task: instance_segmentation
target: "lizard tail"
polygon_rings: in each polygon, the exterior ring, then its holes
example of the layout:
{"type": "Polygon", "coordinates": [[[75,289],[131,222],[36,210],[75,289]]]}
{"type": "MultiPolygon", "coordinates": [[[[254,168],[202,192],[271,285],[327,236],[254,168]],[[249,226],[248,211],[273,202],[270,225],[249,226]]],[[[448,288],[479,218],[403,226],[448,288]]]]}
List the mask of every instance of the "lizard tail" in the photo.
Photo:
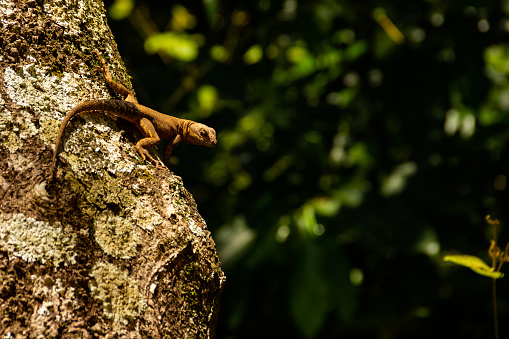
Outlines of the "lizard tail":
{"type": "Polygon", "coordinates": [[[65,128],[69,121],[75,116],[79,114],[84,112],[88,112],[97,110],[101,110],[101,108],[106,108],[109,106],[107,102],[112,100],[93,100],[89,101],[79,104],[69,111],[64,118],[60,126],[59,132],[58,132],[53,153],[52,162],[50,167],[50,171],[51,177],[53,177],[56,166],[57,157],[58,151],[62,142],[62,138],[64,133],[65,128]]]}

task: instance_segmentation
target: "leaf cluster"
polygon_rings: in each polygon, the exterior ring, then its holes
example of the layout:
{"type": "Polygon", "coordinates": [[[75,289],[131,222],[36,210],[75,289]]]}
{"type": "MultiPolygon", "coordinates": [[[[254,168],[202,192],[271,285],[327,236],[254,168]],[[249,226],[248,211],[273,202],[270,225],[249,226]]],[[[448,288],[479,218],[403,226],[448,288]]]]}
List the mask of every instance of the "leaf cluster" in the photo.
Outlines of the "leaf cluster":
{"type": "MultiPolygon", "coordinates": [[[[454,314],[476,285],[462,284],[450,292],[451,277],[442,270],[441,249],[481,249],[488,239],[479,235],[479,226],[487,210],[509,220],[505,209],[508,168],[506,164],[509,123],[508,45],[505,40],[509,9],[484,0],[477,3],[426,1],[406,3],[319,0],[251,1],[238,3],[228,1],[180,2],[116,0],[112,6],[129,3],[121,21],[110,21],[141,103],[176,116],[206,123],[218,131],[218,145],[214,150],[180,146],[171,169],[183,177],[214,234],[228,283],[224,292],[218,336],[244,338],[264,336],[305,337],[403,337],[426,338],[440,330],[444,336],[469,336],[483,327],[485,315],[472,314],[455,322],[444,314],[454,314]]],[[[498,275],[499,270],[484,266],[470,257],[447,257],[486,274],[498,275]]],[[[494,246],[491,253],[499,259],[502,252],[494,246]]]]}

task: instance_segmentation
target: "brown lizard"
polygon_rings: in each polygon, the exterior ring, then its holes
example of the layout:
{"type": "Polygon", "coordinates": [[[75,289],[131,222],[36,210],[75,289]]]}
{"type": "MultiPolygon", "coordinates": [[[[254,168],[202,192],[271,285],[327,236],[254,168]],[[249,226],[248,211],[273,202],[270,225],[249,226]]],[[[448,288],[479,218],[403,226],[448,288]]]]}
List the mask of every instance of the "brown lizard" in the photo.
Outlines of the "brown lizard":
{"type": "Polygon", "coordinates": [[[57,136],[50,171],[52,177],[56,166],[57,155],[67,123],[76,115],[86,112],[106,112],[117,116],[135,124],[144,137],[136,143],[135,148],[143,159],[147,158],[159,167],[159,163],[148,153],[148,148],[155,146],[159,143],[161,139],[169,141],[165,151],[164,160],[167,165],[174,148],[182,141],[195,145],[202,145],[208,147],[215,147],[217,142],[215,130],[205,125],[189,120],[182,119],[167,115],[161,113],[139,104],[132,93],[124,86],[113,81],[108,67],[97,51],[93,51],[98,56],[102,63],[101,71],[109,86],[125,100],[111,99],[100,99],[87,101],[79,104],[69,111],[62,122],[57,136]]]}

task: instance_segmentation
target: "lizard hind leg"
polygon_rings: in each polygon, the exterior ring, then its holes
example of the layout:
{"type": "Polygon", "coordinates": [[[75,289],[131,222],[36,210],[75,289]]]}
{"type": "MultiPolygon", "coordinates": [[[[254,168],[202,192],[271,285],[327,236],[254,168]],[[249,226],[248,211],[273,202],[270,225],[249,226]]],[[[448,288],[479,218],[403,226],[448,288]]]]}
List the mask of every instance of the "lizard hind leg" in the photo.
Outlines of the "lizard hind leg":
{"type": "Polygon", "coordinates": [[[103,58],[102,58],[97,50],[93,50],[93,53],[98,57],[101,62],[102,66],[100,69],[101,72],[109,86],[113,91],[123,97],[125,101],[131,102],[133,103],[137,103],[137,101],[132,93],[123,85],[114,81],[109,70],[109,66],[108,66],[103,58]]]}

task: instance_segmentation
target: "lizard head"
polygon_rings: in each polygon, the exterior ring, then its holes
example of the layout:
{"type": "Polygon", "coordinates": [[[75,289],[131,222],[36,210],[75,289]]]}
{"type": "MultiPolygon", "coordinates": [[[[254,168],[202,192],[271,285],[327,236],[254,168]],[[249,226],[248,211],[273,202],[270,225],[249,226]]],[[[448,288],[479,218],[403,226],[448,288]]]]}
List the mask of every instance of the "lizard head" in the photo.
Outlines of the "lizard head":
{"type": "Polygon", "coordinates": [[[214,129],[202,124],[198,123],[194,123],[189,127],[189,131],[186,140],[187,138],[186,142],[196,145],[202,145],[208,147],[215,147],[217,143],[216,137],[216,133],[214,129]]]}

